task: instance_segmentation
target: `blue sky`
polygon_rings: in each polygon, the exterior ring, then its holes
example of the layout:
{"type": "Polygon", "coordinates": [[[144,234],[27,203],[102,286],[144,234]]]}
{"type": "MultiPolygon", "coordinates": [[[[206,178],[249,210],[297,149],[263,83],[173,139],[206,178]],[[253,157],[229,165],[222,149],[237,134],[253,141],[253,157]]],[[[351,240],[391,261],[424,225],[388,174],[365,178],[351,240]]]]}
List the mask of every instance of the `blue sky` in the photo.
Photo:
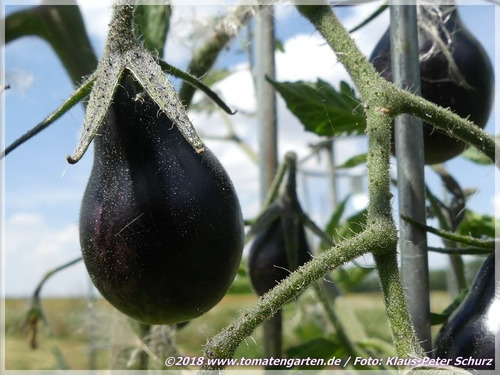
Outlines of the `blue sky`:
{"type": "MultiPolygon", "coordinates": [[[[80,203],[92,163],[91,149],[77,165],[68,165],[64,157],[76,147],[83,118],[83,110],[80,104],[41,134],[7,156],[5,160],[5,270],[5,293],[7,297],[29,295],[46,271],[78,256],[78,216],[80,203]]],[[[73,91],[72,83],[56,56],[46,42],[32,36],[12,42],[4,48],[6,81],[12,88],[2,94],[5,101],[5,144],[9,144],[60,105],[73,91]]],[[[310,25],[289,6],[279,6],[276,12],[277,35],[285,47],[285,53],[277,53],[277,75],[280,80],[315,80],[319,77],[336,85],[339,80],[348,78],[334,56],[310,25]]],[[[225,14],[225,6],[183,7],[174,8],[173,27],[167,43],[166,60],[182,68],[186,66],[192,51],[199,43],[188,38],[189,34],[203,35],[209,24],[207,13],[225,14]]],[[[257,168],[236,145],[225,142],[206,141],[227,169],[239,194],[245,217],[250,218],[257,212],[259,203],[257,168]]],[[[217,86],[224,100],[241,112],[255,111],[254,93],[245,54],[237,53],[246,42],[246,31],[220,57],[218,64],[236,72],[217,86]]],[[[470,200],[470,207],[482,213],[494,214],[494,168],[477,166],[458,157],[445,165],[464,187],[479,187],[479,192],[470,200]]],[[[495,39],[494,6],[468,7],[461,12],[464,22],[483,44],[494,62],[495,39]]],[[[302,158],[308,151],[306,144],[318,138],[303,131],[301,126],[279,100],[280,142],[279,155],[294,149],[302,158]]],[[[302,204],[318,222],[325,223],[330,212],[324,203],[328,196],[328,184],[324,178],[300,178],[302,204]]],[[[89,283],[84,268],[81,264],[63,272],[47,283],[45,295],[79,295],[88,291],[89,283]]],[[[110,13],[109,7],[92,2],[85,5],[82,10],[95,51],[100,57],[110,13]]],[[[362,51],[367,55],[387,26],[387,14],[354,35],[362,51]]],[[[223,117],[217,112],[211,114],[191,112],[190,116],[201,134],[224,134],[223,117]]],[[[237,131],[256,150],[255,119],[239,114],[230,119],[237,131]]],[[[364,139],[350,139],[337,142],[336,159],[339,164],[366,148],[364,139]]],[[[353,26],[374,9],[373,5],[341,8],[340,14],[346,25],[353,26]]],[[[340,179],[339,192],[340,199],[351,190],[350,179],[340,179]]],[[[325,158],[320,162],[303,165],[309,171],[325,170],[325,158]]],[[[434,175],[427,170],[427,179],[438,195],[441,191],[434,175]]],[[[493,113],[485,130],[494,134],[493,113]]],[[[442,257],[433,257],[432,264],[446,265],[442,257]]],[[[19,6],[6,6],[7,15],[19,6]]],[[[355,173],[362,174],[364,169],[358,168],[355,173]]]]}

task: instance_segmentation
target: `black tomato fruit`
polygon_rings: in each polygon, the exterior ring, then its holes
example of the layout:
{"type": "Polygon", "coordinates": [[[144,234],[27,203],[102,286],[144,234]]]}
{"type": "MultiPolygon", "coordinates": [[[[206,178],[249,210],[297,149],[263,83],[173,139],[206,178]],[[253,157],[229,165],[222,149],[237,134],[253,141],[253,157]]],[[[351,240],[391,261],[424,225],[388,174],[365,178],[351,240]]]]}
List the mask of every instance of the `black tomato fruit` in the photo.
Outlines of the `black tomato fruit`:
{"type": "Polygon", "coordinates": [[[141,322],[153,324],[170,324],[184,322],[203,314],[213,307],[225,294],[236,274],[241,258],[244,236],[244,229],[240,206],[231,181],[216,157],[207,149],[199,154],[195,152],[172,122],[140,87],[129,73],[121,79],[106,119],[94,141],[94,164],[82,202],[80,218],[80,241],[85,264],[93,282],[104,298],[120,311],[141,322]]]}
{"type": "MultiPolygon", "coordinates": [[[[445,108],[449,108],[461,117],[467,118],[482,128],[486,125],[493,102],[494,82],[494,75],[491,63],[484,49],[462,22],[455,6],[433,6],[431,7],[419,7],[418,27],[421,85],[421,93],[423,97],[445,108]]],[[[444,162],[462,153],[467,146],[424,122],[424,156],[426,164],[434,164],[444,162]]],[[[387,30],[378,43],[370,56],[370,60],[378,72],[387,80],[392,81],[389,29],[387,30]]]]}
{"type": "MultiPolygon", "coordinates": [[[[266,293],[289,275],[294,269],[288,260],[285,244],[285,238],[284,231],[281,219],[278,218],[267,228],[257,235],[250,249],[248,259],[248,267],[250,280],[253,287],[257,294],[262,295],[266,293]]],[[[309,261],[311,257],[305,231],[301,224],[298,233],[298,267],[309,261]]]]}
{"type": "Polygon", "coordinates": [[[495,349],[495,337],[500,334],[500,318],[499,314],[500,300],[500,285],[496,285],[495,276],[495,255],[491,254],[479,270],[468,294],[465,299],[441,329],[436,339],[435,348],[435,357],[454,359],[455,366],[479,370],[494,369],[495,349]],[[460,363],[456,363],[457,358],[460,363]]]}

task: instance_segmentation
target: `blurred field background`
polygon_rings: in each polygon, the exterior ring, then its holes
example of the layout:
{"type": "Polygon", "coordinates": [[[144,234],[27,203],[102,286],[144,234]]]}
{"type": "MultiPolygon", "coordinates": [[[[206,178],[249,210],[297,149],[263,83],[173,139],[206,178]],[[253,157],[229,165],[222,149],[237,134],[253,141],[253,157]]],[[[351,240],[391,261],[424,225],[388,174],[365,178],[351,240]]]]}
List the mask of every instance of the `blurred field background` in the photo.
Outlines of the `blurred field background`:
{"type": "MultiPolygon", "coordinates": [[[[114,309],[103,299],[81,299],[42,299],[42,306],[46,321],[38,322],[37,349],[31,349],[29,335],[23,323],[30,306],[28,299],[9,299],[5,300],[6,346],[5,350],[6,370],[94,369],[120,369],[131,368],[140,355],[150,356],[149,361],[156,362],[156,368],[167,368],[161,364],[166,358],[155,358],[155,354],[142,351],[142,344],[126,317],[114,309]]],[[[167,355],[197,357],[202,355],[202,347],[206,340],[232,321],[246,308],[251,306],[258,298],[252,293],[229,294],[211,311],[172,333],[161,331],[158,339],[164,347],[163,352],[167,355]]],[[[312,292],[306,291],[298,300],[287,305],[283,313],[284,343],[284,352],[308,340],[320,339],[325,336],[325,331],[331,331],[334,335],[334,330],[326,319],[320,303],[312,292]]],[[[363,293],[350,293],[345,300],[353,309],[369,335],[390,342],[390,336],[381,296],[378,292],[365,292],[363,293]]],[[[237,349],[236,357],[263,358],[262,332],[260,328],[237,349]]],[[[451,301],[447,291],[434,291],[431,295],[431,306],[433,311],[440,312],[446,308],[451,301]]]]}

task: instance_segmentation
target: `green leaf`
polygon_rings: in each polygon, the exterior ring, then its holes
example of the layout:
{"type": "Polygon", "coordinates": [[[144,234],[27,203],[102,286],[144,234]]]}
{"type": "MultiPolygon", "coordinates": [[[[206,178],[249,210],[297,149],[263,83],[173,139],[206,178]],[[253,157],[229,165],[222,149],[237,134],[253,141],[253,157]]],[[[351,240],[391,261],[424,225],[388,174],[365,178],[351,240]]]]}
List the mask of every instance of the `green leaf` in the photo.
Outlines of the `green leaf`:
{"type": "Polygon", "coordinates": [[[334,279],[338,286],[346,293],[353,290],[353,288],[357,287],[365,278],[373,272],[375,268],[362,267],[356,266],[358,267],[350,267],[347,269],[343,267],[338,268],[333,274],[334,279]]]}
{"type": "Polygon", "coordinates": [[[493,164],[493,161],[488,157],[477,149],[477,148],[473,146],[469,146],[462,154],[462,156],[472,162],[482,165],[489,165],[493,164]]]}
{"type": "Polygon", "coordinates": [[[267,79],[280,94],[282,96],[291,112],[299,119],[308,131],[324,136],[359,135],[364,134],[366,123],[362,106],[353,89],[346,82],[341,82],[339,91],[335,90],[331,85],[324,81],[319,80],[315,83],[301,81],[293,82],[275,82],[268,78],[267,79]]]}
{"type": "Polygon", "coordinates": [[[211,86],[216,83],[228,77],[232,74],[229,70],[225,69],[212,69],[202,78],[202,82],[207,86],[211,86]]]}
{"type": "Polygon", "coordinates": [[[139,37],[143,38],[145,47],[150,51],[158,53],[159,57],[163,56],[165,44],[169,28],[171,9],[170,5],[151,5],[137,5],[134,16],[139,37]]]}
{"type": "Polygon", "coordinates": [[[5,44],[25,36],[37,36],[48,42],[64,66],[75,85],[81,82],[82,77],[90,75],[97,66],[97,59],[94,53],[88,37],[80,10],[75,1],[71,0],[64,5],[43,5],[32,7],[10,14],[5,20],[5,44]]]}
{"type": "Polygon", "coordinates": [[[240,275],[238,275],[233,282],[229,288],[227,292],[227,294],[254,294],[254,292],[250,284],[248,277],[240,277],[240,275]]]}
{"type": "Polygon", "coordinates": [[[458,308],[462,301],[466,298],[468,291],[467,289],[462,289],[459,294],[445,310],[441,313],[430,313],[430,319],[431,325],[438,325],[446,323],[451,314],[458,308]]]}
{"type": "Polygon", "coordinates": [[[248,274],[247,273],[247,259],[242,257],[236,276],[228,290],[226,294],[255,294],[251,286],[248,274]]]}
{"type": "Polygon", "coordinates": [[[438,236],[444,239],[449,240],[472,247],[479,249],[495,250],[496,241],[495,239],[487,238],[483,237],[479,238],[468,235],[461,235],[454,232],[438,229],[434,227],[423,224],[401,213],[400,216],[402,219],[421,229],[438,236]]]}
{"type": "Polygon", "coordinates": [[[433,325],[440,325],[446,323],[448,316],[446,316],[442,314],[436,313],[432,313],[431,311],[430,316],[430,324],[433,325]]]}
{"type": "MultiPolygon", "coordinates": [[[[332,339],[318,338],[307,342],[303,344],[289,348],[286,352],[288,358],[290,359],[294,358],[298,359],[311,358],[319,358],[328,359],[334,356],[339,357],[345,353],[345,351],[338,342],[333,341],[332,339]]],[[[294,366],[294,368],[303,368],[309,370],[316,369],[320,369],[326,366],[294,366]]]]}
{"type": "Polygon", "coordinates": [[[463,219],[464,215],[465,205],[465,197],[462,189],[456,180],[446,171],[442,165],[434,165],[433,169],[440,177],[446,189],[449,193],[451,197],[450,202],[448,206],[449,213],[448,217],[451,225],[450,230],[455,230],[463,219]]]}
{"type": "Polygon", "coordinates": [[[365,163],[367,162],[367,153],[363,153],[365,154],[360,154],[353,157],[352,157],[342,164],[336,167],[337,169],[348,168],[352,168],[365,163]]]}
{"type": "Polygon", "coordinates": [[[293,326],[293,332],[296,337],[299,338],[299,342],[307,342],[311,340],[315,340],[319,338],[319,337],[323,337],[325,333],[324,328],[324,322],[312,316],[302,316],[300,320],[300,324],[293,326]]]}
{"type": "Polygon", "coordinates": [[[358,25],[350,29],[349,32],[352,33],[360,29],[368,24],[375,19],[381,14],[388,8],[388,4],[384,3],[379,7],[368,17],[364,20],[358,25]]]}
{"type": "Polygon", "coordinates": [[[459,226],[458,225],[457,232],[460,234],[465,236],[469,235],[476,238],[486,238],[484,237],[495,238],[495,226],[499,227],[499,222],[493,216],[480,214],[466,209],[465,213],[464,218],[459,226]]]}
{"type": "Polygon", "coordinates": [[[284,45],[283,44],[281,40],[276,39],[275,42],[275,50],[280,52],[285,53],[284,45]]]}
{"type": "Polygon", "coordinates": [[[430,217],[436,217],[438,220],[441,228],[445,230],[450,230],[449,216],[447,210],[447,208],[441,200],[436,197],[427,185],[425,187],[426,192],[426,196],[430,203],[430,217]]]}
{"type": "Polygon", "coordinates": [[[343,224],[338,227],[333,229],[329,234],[333,236],[337,242],[339,242],[347,238],[351,238],[362,231],[366,225],[366,219],[367,211],[368,210],[364,209],[348,218],[343,224]]]}
{"type": "MultiPolygon", "coordinates": [[[[493,164],[492,160],[488,157],[482,152],[474,146],[469,146],[461,155],[461,156],[474,163],[482,165],[489,165],[493,164]]],[[[500,141],[500,135],[495,136],[496,141],[500,141]]]]}
{"type": "MultiPolygon", "coordinates": [[[[345,210],[346,205],[350,197],[348,194],[348,196],[338,203],[334,213],[333,214],[327,226],[325,231],[328,236],[329,234],[332,238],[334,233],[336,228],[340,226],[340,221],[343,214],[345,210]]],[[[322,248],[326,249],[330,247],[330,245],[326,243],[322,243],[322,248]]]]}

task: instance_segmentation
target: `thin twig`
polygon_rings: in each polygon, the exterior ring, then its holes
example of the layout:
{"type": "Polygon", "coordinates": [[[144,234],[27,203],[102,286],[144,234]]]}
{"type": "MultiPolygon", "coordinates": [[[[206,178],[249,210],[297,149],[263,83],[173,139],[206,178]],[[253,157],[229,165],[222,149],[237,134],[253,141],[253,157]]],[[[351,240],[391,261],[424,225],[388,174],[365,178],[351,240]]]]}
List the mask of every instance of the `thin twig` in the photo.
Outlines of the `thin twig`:
{"type": "Polygon", "coordinates": [[[454,233],[432,227],[418,222],[405,215],[401,214],[401,217],[405,220],[428,232],[436,235],[440,237],[474,247],[483,249],[487,249],[491,251],[495,249],[496,240],[492,240],[480,239],[468,236],[464,236],[454,233]]]}
{"type": "MultiPolygon", "coordinates": [[[[257,11],[259,5],[239,5],[235,10],[227,15],[217,26],[211,38],[206,41],[200,49],[195,52],[187,70],[192,76],[199,77],[203,77],[212,67],[220,53],[230,41],[251,18],[257,11]]],[[[196,90],[193,86],[183,83],[180,90],[179,95],[185,105],[189,106],[196,90]]]]}
{"type": "Polygon", "coordinates": [[[1,159],[15,149],[39,133],[53,123],[90,93],[91,90],[96,77],[94,73],[73,93],[71,97],[66,100],[62,105],[40,123],[13,142],[0,154],[0,159],[1,159]]]}
{"type": "Polygon", "coordinates": [[[474,247],[452,248],[444,248],[432,247],[428,247],[428,251],[432,251],[434,252],[446,254],[461,255],[482,255],[486,256],[491,254],[493,250],[474,247]]]}

